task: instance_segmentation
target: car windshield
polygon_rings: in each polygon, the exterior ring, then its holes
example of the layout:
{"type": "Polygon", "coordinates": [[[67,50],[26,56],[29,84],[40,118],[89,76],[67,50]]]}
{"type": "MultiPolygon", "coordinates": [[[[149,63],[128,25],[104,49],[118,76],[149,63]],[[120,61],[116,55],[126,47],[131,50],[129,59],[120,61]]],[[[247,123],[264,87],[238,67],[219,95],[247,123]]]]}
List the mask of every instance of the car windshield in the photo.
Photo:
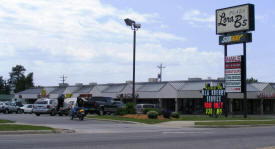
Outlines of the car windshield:
{"type": "Polygon", "coordinates": [[[36,104],[47,104],[47,101],[43,100],[39,100],[34,103],[36,104]]]}

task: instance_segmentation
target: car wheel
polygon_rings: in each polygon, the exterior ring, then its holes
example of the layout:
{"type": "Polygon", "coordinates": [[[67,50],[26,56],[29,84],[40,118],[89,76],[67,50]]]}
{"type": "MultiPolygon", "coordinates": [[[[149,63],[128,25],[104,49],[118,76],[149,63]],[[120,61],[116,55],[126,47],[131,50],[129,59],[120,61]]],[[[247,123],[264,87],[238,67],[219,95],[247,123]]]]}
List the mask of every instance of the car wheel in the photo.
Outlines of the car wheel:
{"type": "Polygon", "coordinates": [[[9,113],[9,110],[7,109],[6,108],[4,113],[7,114],[9,113]]]}
{"type": "Polygon", "coordinates": [[[104,115],[104,109],[102,107],[99,111],[99,115],[104,115]]]}
{"type": "Polygon", "coordinates": [[[51,116],[55,116],[56,115],[56,111],[54,110],[52,110],[50,114],[51,116]]]}
{"type": "Polygon", "coordinates": [[[82,114],[80,117],[79,115],[79,120],[81,120],[81,122],[84,118],[84,116],[82,114]]]}
{"type": "Polygon", "coordinates": [[[23,110],[19,109],[17,109],[16,114],[20,114],[23,113],[23,110]]]}
{"type": "Polygon", "coordinates": [[[36,116],[40,116],[40,114],[39,113],[35,113],[36,116]]]}

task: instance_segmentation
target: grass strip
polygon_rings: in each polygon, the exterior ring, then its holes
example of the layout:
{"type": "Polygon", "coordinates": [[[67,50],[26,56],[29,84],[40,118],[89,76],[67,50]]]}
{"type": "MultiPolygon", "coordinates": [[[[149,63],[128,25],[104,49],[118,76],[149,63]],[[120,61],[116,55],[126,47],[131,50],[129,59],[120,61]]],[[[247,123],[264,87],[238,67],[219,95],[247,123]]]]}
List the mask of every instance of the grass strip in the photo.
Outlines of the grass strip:
{"type": "Polygon", "coordinates": [[[10,124],[1,124],[0,127],[0,131],[12,131],[27,130],[53,130],[53,128],[42,126],[38,126],[26,125],[10,124]]]}
{"type": "Polygon", "coordinates": [[[0,123],[16,123],[14,121],[6,120],[0,119],[0,123]]]}
{"type": "Polygon", "coordinates": [[[229,117],[221,116],[217,118],[213,117],[210,117],[206,115],[181,115],[180,119],[177,120],[184,121],[206,121],[213,120],[217,121],[222,120],[271,120],[273,119],[274,121],[274,118],[261,117],[257,116],[259,117],[253,117],[243,118],[243,116],[235,116],[229,117]]]}
{"type": "Polygon", "coordinates": [[[275,120],[258,121],[256,121],[250,120],[248,121],[221,121],[205,122],[195,122],[195,125],[213,126],[221,126],[225,125],[223,126],[230,125],[275,125],[275,120]]]}
{"type": "Polygon", "coordinates": [[[140,119],[128,118],[120,116],[86,116],[89,118],[93,118],[103,120],[112,120],[127,121],[136,122],[148,124],[156,124],[158,123],[170,121],[169,119],[161,119],[163,120],[155,119],[140,119]]]}

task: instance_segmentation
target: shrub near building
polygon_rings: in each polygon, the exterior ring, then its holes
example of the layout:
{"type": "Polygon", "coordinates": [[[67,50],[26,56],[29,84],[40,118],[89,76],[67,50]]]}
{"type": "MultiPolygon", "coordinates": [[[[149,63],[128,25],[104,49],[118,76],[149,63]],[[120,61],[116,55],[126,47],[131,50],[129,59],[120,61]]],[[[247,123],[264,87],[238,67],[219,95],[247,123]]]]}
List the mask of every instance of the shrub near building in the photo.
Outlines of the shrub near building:
{"type": "Polygon", "coordinates": [[[136,111],[135,104],[130,102],[126,104],[126,108],[127,114],[136,114],[136,111]]]}
{"type": "Polygon", "coordinates": [[[148,114],[147,115],[149,119],[157,119],[159,113],[155,111],[150,111],[146,113],[148,114]]]}

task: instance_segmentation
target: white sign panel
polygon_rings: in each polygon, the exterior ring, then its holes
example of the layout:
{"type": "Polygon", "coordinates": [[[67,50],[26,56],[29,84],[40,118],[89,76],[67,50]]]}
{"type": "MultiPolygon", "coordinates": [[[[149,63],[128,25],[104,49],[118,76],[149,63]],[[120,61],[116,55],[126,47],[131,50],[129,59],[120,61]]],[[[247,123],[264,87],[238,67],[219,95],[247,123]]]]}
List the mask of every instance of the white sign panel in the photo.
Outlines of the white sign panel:
{"type": "Polygon", "coordinates": [[[226,75],[226,79],[224,80],[229,81],[237,81],[241,80],[241,75],[226,75]]]}
{"type": "Polygon", "coordinates": [[[227,81],[225,85],[227,87],[225,88],[230,87],[241,87],[241,81],[227,81]]]}
{"type": "Polygon", "coordinates": [[[232,63],[237,62],[241,62],[241,55],[237,55],[239,56],[226,56],[225,59],[225,63],[232,63]]]}
{"type": "Polygon", "coordinates": [[[246,4],[244,5],[243,5],[232,7],[221,9],[216,10],[216,33],[218,34],[231,33],[229,32],[245,31],[254,30],[254,5],[250,4],[246,4]]]}
{"type": "Polygon", "coordinates": [[[227,75],[233,74],[231,75],[237,74],[241,74],[241,69],[226,69],[225,72],[226,76],[227,75]]]}
{"type": "Polygon", "coordinates": [[[241,87],[226,87],[226,92],[241,92],[241,87]]]}

